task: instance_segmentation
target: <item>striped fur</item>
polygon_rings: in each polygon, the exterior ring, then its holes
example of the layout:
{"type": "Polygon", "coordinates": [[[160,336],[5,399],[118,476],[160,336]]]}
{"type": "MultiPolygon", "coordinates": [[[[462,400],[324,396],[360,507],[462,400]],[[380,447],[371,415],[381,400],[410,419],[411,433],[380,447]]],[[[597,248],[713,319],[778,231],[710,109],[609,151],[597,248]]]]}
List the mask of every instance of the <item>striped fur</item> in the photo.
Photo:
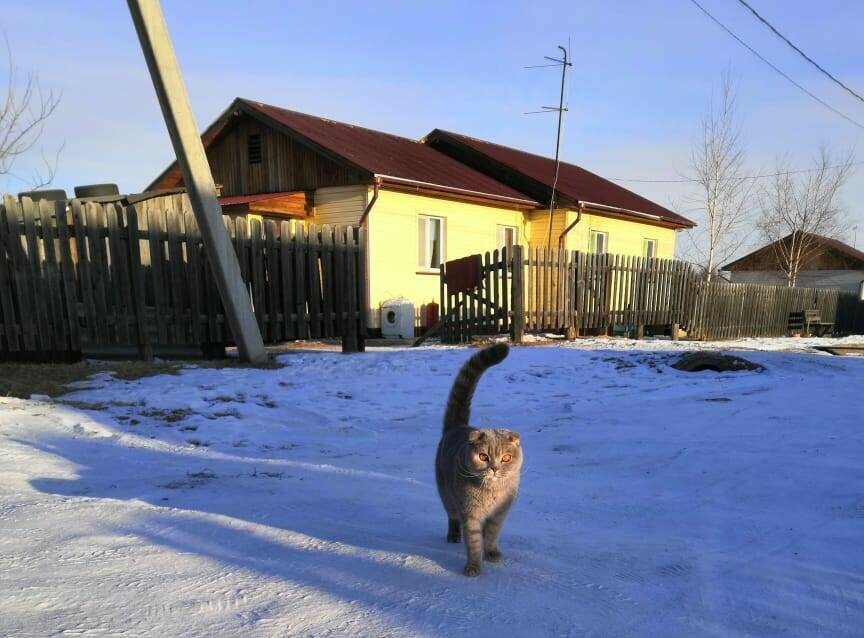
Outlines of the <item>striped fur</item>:
{"type": "Polygon", "coordinates": [[[499,343],[481,350],[475,354],[464,364],[453,383],[444,416],[444,431],[454,428],[467,426],[470,416],[471,401],[475,390],[481,376],[489,368],[502,362],[507,356],[510,348],[504,343],[499,343]]]}

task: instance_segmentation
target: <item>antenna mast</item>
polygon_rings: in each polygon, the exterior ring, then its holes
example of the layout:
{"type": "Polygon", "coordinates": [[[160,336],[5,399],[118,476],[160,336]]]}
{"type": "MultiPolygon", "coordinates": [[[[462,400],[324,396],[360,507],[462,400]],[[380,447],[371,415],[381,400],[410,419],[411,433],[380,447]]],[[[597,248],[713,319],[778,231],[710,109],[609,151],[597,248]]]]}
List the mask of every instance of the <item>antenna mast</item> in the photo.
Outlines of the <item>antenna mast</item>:
{"type": "Polygon", "coordinates": [[[538,111],[533,111],[525,114],[558,112],[558,116],[553,183],[550,199],[548,224],[546,238],[546,246],[548,251],[551,247],[552,227],[556,196],[556,192],[560,163],[560,147],[563,113],[568,110],[564,105],[564,96],[567,67],[572,66],[568,54],[568,50],[559,44],[562,55],[561,59],[545,56],[543,58],[553,63],[534,66],[525,68],[538,68],[552,66],[561,66],[562,71],[559,104],[558,108],[544,106],[538,111]]]}

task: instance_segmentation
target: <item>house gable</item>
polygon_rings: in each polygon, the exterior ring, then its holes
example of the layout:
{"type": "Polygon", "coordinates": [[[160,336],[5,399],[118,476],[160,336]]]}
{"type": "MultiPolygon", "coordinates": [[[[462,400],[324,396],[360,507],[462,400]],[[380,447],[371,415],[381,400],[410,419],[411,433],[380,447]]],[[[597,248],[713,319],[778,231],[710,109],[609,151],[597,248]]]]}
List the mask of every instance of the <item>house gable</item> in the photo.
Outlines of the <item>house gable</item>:
{"type": "MultiPolygon", "coordinates": [[[[293,191],[308,191],[323,187],[346,186],[372,183],[373,175],[321,150],[288,130],[281,130],[242,109],[232,110],[214,123],[203,136],[207,155],[215,182],[221,185],[223,197],[293,191]],[[255,135],[260,139],[260,162],[249,162],[250,137],[255,135]]],[[[184,185],[182,176],[175,162],[146,189],[177,188],[184,185]]]]}
{"type": "MultiPolygon", "coordinates": [[[[864,270],[864,253],[850,246],[839,241],[825,237],[815,236],[822,245],[822,249],[803,265],[803,270],[809,271],[826,270],[864,270]]],[[[782,270],[776,248],[780,242],[789,242],[790,235],[781,240],[766,245],[733,262],[722,266],[721,270],[734,272],[747,271],[756,271],[765,272],[782,270]]]]}

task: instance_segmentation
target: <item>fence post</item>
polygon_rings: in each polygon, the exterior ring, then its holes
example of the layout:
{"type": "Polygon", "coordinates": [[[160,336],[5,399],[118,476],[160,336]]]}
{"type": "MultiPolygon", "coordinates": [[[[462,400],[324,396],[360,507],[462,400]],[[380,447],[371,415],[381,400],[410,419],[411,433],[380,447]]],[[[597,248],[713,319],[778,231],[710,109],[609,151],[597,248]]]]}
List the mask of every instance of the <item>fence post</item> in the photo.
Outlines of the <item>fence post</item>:
{"type": "Polygon", "coordinates": [[[525,320],[524,307],[524,297],[523,276],[524,268],[523,263],[522,246],[514,244],[513,248],[511,286],[512,314],[512,333],[511,338],[514,343],[522,343],[524,334],[524,324],[525,320]]]}

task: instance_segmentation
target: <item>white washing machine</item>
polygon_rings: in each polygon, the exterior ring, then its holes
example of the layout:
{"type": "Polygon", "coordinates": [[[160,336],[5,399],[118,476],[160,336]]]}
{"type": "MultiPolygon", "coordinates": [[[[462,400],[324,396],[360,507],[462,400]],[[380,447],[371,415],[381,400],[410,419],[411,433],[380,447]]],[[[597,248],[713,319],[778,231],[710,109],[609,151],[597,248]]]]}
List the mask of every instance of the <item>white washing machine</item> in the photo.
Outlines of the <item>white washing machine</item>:
{"type": "Polygon", "coordinates": [[[403,299],[392,299],[382,303],[381,308],[381,333],[383,337],[391,337],[408,339],[414,337],[414,306],[410,301],[403,299]]]}

